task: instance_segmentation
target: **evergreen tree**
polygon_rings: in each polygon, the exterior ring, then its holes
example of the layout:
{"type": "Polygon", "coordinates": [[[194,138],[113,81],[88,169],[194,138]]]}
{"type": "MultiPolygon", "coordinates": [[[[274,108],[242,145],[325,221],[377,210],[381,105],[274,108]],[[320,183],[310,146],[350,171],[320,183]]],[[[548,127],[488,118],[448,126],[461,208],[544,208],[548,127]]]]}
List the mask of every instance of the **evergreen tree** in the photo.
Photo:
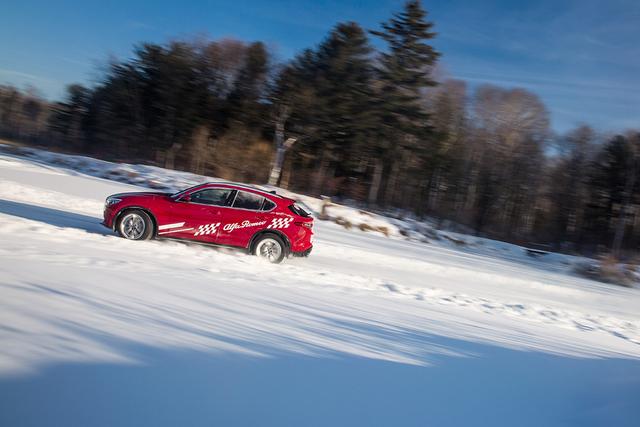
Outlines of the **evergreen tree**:
{"type": "Polygon", "coordinates": [[[66,100],[58,103],[54,106],[52,115],[49,120],[49,126],[56,138],[65,145],[77,149],[82,149],[85,138],[85,125],[88,115],[91,91],[83,86],[78,84],[71,84],[66,89],[66,100]]]}
{"type": "Polygon", "coordinates": [[[440,54],[427,42],[435,37],[436,33],[432,31],[433,23],[426,21],[427,12],[423,9],[419,0],[413,0],[406,3],[403,11],[394,15],[392,19],[382,24],[382,31],[371,31],[372,34],[379,37],[387,43],[388,51],[382,52],[377,70],[381,81],[381,93],[386,106],[386,118],[393,120],[390,124],[398,126],[408,131],[419,131],[420,127],[426,116],[422,100],[423,90],[437,83],[430,76],[440,54]]]}
{"type": "Polygon", "coordinates": [[[632,134],[627,137],[622,135],[617,135],[604,145],[590,168],[591,172],[588,180],[590,195],[586,213],[585,228],[592,244],[612,247],[616,253],[622,245],[630,206],[637,205],[640,169],[640,138],[632,134]]]}
{"type": "Polygon", "coordinates": [[[279,79],[280,87],[276,88],[275,94],[287,93],[286,97],[277,96],[281,102],[288,102],[292,110],[290,120],[291,126],[301,137],[299,148],[316,159],[316,169],[311,192],[318,194],[327,189],[326,183],[336,176],[348,175],[364,146],[370,140],[376,117],[371,113],[372,91],[372,78],[371,49],[365,32],[357,23],[339,23],[316,51],[307,50],[297,57],[291,66],[284,69],[279,79]]]}
{"type": "Polygon", "coordinates": [[[368,142],[375,122],[371,110],[372,95],[371,88],[372,69],[371,62],[371,50],[365,33],[358,24],[351,22],[338,25],[319,49],[316,58],[317,75],[316,86],[317,109],[314,114],[317,121],[317,137],[322,149],[314,189],[317,194],[322,191],[327,167],[333,160],[341,170],[335,171],[340,175],[348,175],[359,157],[364,145],[368,142]]]}
{"type": "Polygon", "coordinates": [[[268,54],[263,43],[258,42],[250,44],[246,50],[244,63],[237,76],[232,90],[227,99],[227,107],[225,117],[227,122],[234,121],[253,129],[260,128],[264,114],[264,107],[262,101],[268,75],[268,54]]]}
{"type": "MultiPolygon", "coordinates": [[[[377,71],[379,81],[378,88],[378,101],[376,110],[380,116],[381,131],[375,147],[374,157],[378,159],[392,159],[391,168],[387,168],[390,175],[387,184],[387,202],[395,190],[401,157],[401,150],[407,149],[418,155],[429,155],[426,145],[433,139],[434,134],[427,124],[428,116],[422,101],[424,90],[436,84],[431,76],[432,70],[440,55],[428,42],[435,37],[436,33],[432,31],[433,23],[426,20],[427,14],[419,0],[411,0],[406,3],[402,12],[395,14],[389,21],[382,24],[382,30],[370,32],[387,43],[388,49],[380,55],[377,71]]],[[[369,198],[372,203],[377,200],[377,194],[372,190],[369,198]]],[[[377,163],[376,169],[380,169],[381,165],[377,163]]],[[[373,190],[377,186],[374,179],[373,190]]]]}
{"type": "Polygon", "coordinates": [[[584,219],[584,212],[588,196],[587,178],[592,148],[595,141],[595,133],[590,127],[582,125],[559,140],[559,154],[550,168],[550,177],[551,183],[549,191],[552,212],[548,220],[549,229],[552,234],[551,238],[559,249],[563,243],[571,242],[579,246],[582,242],[582,231],[584,219]]]}

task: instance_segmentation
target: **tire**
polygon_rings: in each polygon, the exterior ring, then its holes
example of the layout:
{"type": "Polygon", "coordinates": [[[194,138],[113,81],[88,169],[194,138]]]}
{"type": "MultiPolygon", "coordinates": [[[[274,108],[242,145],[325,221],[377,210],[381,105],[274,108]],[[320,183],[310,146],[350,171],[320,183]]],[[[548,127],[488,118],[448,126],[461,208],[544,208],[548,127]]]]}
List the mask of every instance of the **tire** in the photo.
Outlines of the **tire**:
{"type": "Polygon", "coordinates": [[[121,214],[118,220],[116,229],[120,236],[129,240],[148,240],[153,236],[154,230],[154,225],[149,215],[144,211],[137,209],[132,209],[126,211],[121,214]]]}
{"type": "Polygon", "coordinates": [[[286,258],[286,247],[284,241],[278,236],[274,234],[266,234],[258,238],[254,246],[254,255],[266,260],[274,264],[279,264],[286,258]]]}

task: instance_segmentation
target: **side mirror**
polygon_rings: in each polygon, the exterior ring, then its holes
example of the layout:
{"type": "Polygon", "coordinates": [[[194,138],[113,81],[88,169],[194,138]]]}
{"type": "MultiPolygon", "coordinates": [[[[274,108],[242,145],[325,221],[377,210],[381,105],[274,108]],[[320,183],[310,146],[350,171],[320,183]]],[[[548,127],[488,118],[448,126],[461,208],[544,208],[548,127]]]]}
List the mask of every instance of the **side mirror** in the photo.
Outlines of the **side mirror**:
{"type": "Polygon", "coordinates": [[[190,195],[184,195],[177,200],[180,202],[190,202],[191,200],[190,195]]]}

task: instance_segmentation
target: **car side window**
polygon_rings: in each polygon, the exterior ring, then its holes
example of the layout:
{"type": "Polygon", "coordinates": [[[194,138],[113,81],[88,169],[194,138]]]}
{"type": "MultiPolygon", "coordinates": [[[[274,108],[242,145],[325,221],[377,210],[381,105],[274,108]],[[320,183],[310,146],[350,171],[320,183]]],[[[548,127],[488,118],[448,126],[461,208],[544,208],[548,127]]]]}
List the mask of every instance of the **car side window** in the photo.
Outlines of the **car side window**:
{"type": "Polygon", "coordinates": [[[264,199],[265,198],[256,194],[242,191],[238,191],[234,201],[232,207],[237,208],[255,210],[260,210],[264,199]]]}
{"type": "Polygon", "coordinates": [[[268,211],[276,207],[276,204],[270,200],[265,198],[264,201],[262,208],[263,211],[268,211]]]}
{"type": "Polygon", "coordinates": [[[221,188],[212,188],[198,191],[190,195],[190,202],[196,203],[219,206],[226,206],[229,198],[233,190],[229,189],[221,188]]]}

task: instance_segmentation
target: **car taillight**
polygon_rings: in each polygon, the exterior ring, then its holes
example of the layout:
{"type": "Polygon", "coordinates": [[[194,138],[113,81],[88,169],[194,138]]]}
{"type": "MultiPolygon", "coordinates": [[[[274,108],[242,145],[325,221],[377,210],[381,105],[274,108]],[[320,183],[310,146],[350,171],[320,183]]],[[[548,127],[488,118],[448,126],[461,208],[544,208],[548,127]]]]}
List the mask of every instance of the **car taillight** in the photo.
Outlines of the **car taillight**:
{"type": "Polygon", "coordinates": [[[294,222],[294,224],[310,229],[312,229],[313,225],[313,223],[311,222],[294,222]]]}

